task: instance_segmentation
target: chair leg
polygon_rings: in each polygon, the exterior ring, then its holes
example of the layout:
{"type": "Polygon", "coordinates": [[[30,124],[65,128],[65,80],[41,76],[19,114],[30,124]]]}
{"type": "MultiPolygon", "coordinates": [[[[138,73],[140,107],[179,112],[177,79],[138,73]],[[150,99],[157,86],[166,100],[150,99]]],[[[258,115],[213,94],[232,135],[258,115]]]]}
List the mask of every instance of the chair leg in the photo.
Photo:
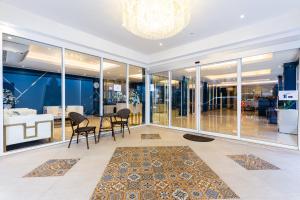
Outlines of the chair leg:
{"type": "Polygon", "coordinates": [[[122,136],[124,139],[124,124],[121,125],[122,136]]]}
{"type": "Polygon", "coordinates": [[[79,134],[77,132],[77,145],[79,141],[79,134]]]}
{"type": "Polygon", "coordinates": [[[96,132],[95,128],[93,132],[94,132],[95,145],[97,143],[96,132]]]}
{"type": "Polygon", "coordinates": [[[71,143],[74,135],[74,134],[73,132],[71,138],[69,142],[68,148],[70,148],[71,143]]]}
{"type": "Polygon", "coordinates": [[[130,135],[130,131],[128,123],[126,125],[129,133],[130,135]]]}
{"type": "Polygon", "coordinates": [[[89,149],[88,137],[88,133],[86,131],[86,137],[87,149],[89,149]]]}
{"type": "Polygon", "coordinates": [[[114,139],[115,142],[116,140],[114,130],[114,126],[113,125],[111,126],[112,130],[112,136],[114,139]]]}

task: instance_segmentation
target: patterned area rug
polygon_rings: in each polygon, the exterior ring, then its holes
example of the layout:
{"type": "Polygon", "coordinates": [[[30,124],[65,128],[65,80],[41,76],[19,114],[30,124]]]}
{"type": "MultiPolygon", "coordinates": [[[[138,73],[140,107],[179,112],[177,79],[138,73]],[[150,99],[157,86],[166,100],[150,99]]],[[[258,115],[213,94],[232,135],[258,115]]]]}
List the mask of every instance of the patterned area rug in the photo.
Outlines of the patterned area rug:
{"type": "Polygon", "coordinates": [[[161,138],[159,134],[141,134],[141,139],[161,139],[161,138]]]}
{"type": "Polygon", "coordinates": [[[227,199],[240,198],[211,170],[188,146],[170,146],[166,147],[121,147],[116,149],[101,179],[95,189],[91,199],[130,199],[128,200],[143,199],[153,200],[162,199],[174,199],[178,200],[197,199],[227,199]]]}
{"type": "Polygon", "coordinates": [[[62,176],[70,169],[80,160],[78,159],[53,159],[47,161],[32,171],[23,177],[39,177],[58,176],[62,176]]]}
{"type": "Polygon", "coordinates": [[[241,155],[228,155],[228,157],[229,157],[243,167],[248,170],[279,170],[279,168],[271,164],[266,161],[262,160],[262,159],[251,154],[247,155],[248,154],[243,154],[241,155]]]}

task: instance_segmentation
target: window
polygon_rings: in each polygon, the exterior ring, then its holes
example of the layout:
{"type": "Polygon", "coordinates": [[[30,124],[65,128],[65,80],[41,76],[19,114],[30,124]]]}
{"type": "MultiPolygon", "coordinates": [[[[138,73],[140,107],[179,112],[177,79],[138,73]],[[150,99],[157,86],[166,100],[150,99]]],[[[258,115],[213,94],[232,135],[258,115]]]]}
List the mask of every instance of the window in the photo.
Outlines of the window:
{"type": "Polygon", "coordinates": [[[299,49],[291,50],[265,54],[256,56],[248,57],[242,59],[242,97],[241,108],[242,112],[241,119],[241,136],[245,138],[262,140],[264,141],[288,145],[297,146],[298,136],[298,89],[299,49]]]}
{"type": "Polygon", "coordinates": [[[114,113],[123,108],[126,108],[126,64],[110,60],[104,59],[103,67],[103,103],[104,101],[103,109],[104,113],[114,113]]]}
{"type": "Polygon", "coordinates": [[[61,71],[62,67],[61,62],[61,49],[56,47],[37,42],[22,38],[4,34],[3,37],[3,91],[4,125],[3,129],[4,137],[4,147],[6,151],[14,150],[54,142],[61,141],[62,137],[61,118],[62,118],[61,105],[61,71]]]}
{"type": "Polygon", "coordinates": [[[169,99],[168,101],[169,95],[169,91],[168,81],[169,83],[168,76],[168,72],[164,72],[160,73],[156,73],[151,75],[150,94],[150,101],[151,109],[150,118],[152,123],[155,124],[164,125],[168,125],[169,123],[169,99]]]}
{"type": "MultiPolygon", "coordinates": [[[[89,125],[99,127],[100,101],[100,85],[99,81],[100,75],[100,58],[98,57],[82,53],[70,50],[65,50],[65,102],[66,114],[67,120],[69,112],[76,112],[81,114],[87,117],[89,121],[89,125]]],[[[66,139],[70,139],[72,134],[70,122],[66,120],[66,127],[65,131],[66,135],[66,139]]]]}
{"type": "Polygon", "coordinates": [[[133,66],[129,66],[129,107],[131,111],[131,115],[129,121],[131,125],[139,125],[145,123],[145,69],[139,67],[133,66]]]}

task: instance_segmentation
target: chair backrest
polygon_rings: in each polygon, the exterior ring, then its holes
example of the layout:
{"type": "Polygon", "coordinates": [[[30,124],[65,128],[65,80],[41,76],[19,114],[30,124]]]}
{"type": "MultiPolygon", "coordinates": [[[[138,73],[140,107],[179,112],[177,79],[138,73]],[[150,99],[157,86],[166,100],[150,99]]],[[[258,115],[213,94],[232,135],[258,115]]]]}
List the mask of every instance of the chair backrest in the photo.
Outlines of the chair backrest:
{"type": "Polygon", "coordinates": [[[84,116],[79,113],[75,112],[70,112],[69,115],[70,121],[71,119],[72,126],[77,126],[81,123],[86,119],[84,116]]]}
{"type": "Polygon", "coordinates": [[[123,119],[128,119],[130,114],[130,109],[126,108],[124,108],[122,109],[117,112],[117,116],[123,119]]]}

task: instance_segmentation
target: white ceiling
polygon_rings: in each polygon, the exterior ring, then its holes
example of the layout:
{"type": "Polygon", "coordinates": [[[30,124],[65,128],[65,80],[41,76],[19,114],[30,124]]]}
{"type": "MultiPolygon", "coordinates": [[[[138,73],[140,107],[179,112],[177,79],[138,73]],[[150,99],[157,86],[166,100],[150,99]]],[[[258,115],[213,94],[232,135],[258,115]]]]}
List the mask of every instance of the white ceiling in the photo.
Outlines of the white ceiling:
{"type": "Polygon", "coordinates": [[[49,1],[33,0],[0,0],[1,1],[16,7],[53,20],[63,24],[83,31],[143,53],[148,54],[156,53],[161,51],[218,34],[234,29],[257,23],[262,20],[272,18],[286,14],[300,8],[300,0],[193,0],[191,23],[187,26],[185,30],[173,37],[162,41],[154,41],[143,39],[133,35],[125,30],[122,26],[120,0],[76,0],[53,0],[49,1]],[[243,20],[239,19],[241,14],[246,15],[243,20]],[[163,42],[163,46],[159,46],[159,42],[163,42]]]}

